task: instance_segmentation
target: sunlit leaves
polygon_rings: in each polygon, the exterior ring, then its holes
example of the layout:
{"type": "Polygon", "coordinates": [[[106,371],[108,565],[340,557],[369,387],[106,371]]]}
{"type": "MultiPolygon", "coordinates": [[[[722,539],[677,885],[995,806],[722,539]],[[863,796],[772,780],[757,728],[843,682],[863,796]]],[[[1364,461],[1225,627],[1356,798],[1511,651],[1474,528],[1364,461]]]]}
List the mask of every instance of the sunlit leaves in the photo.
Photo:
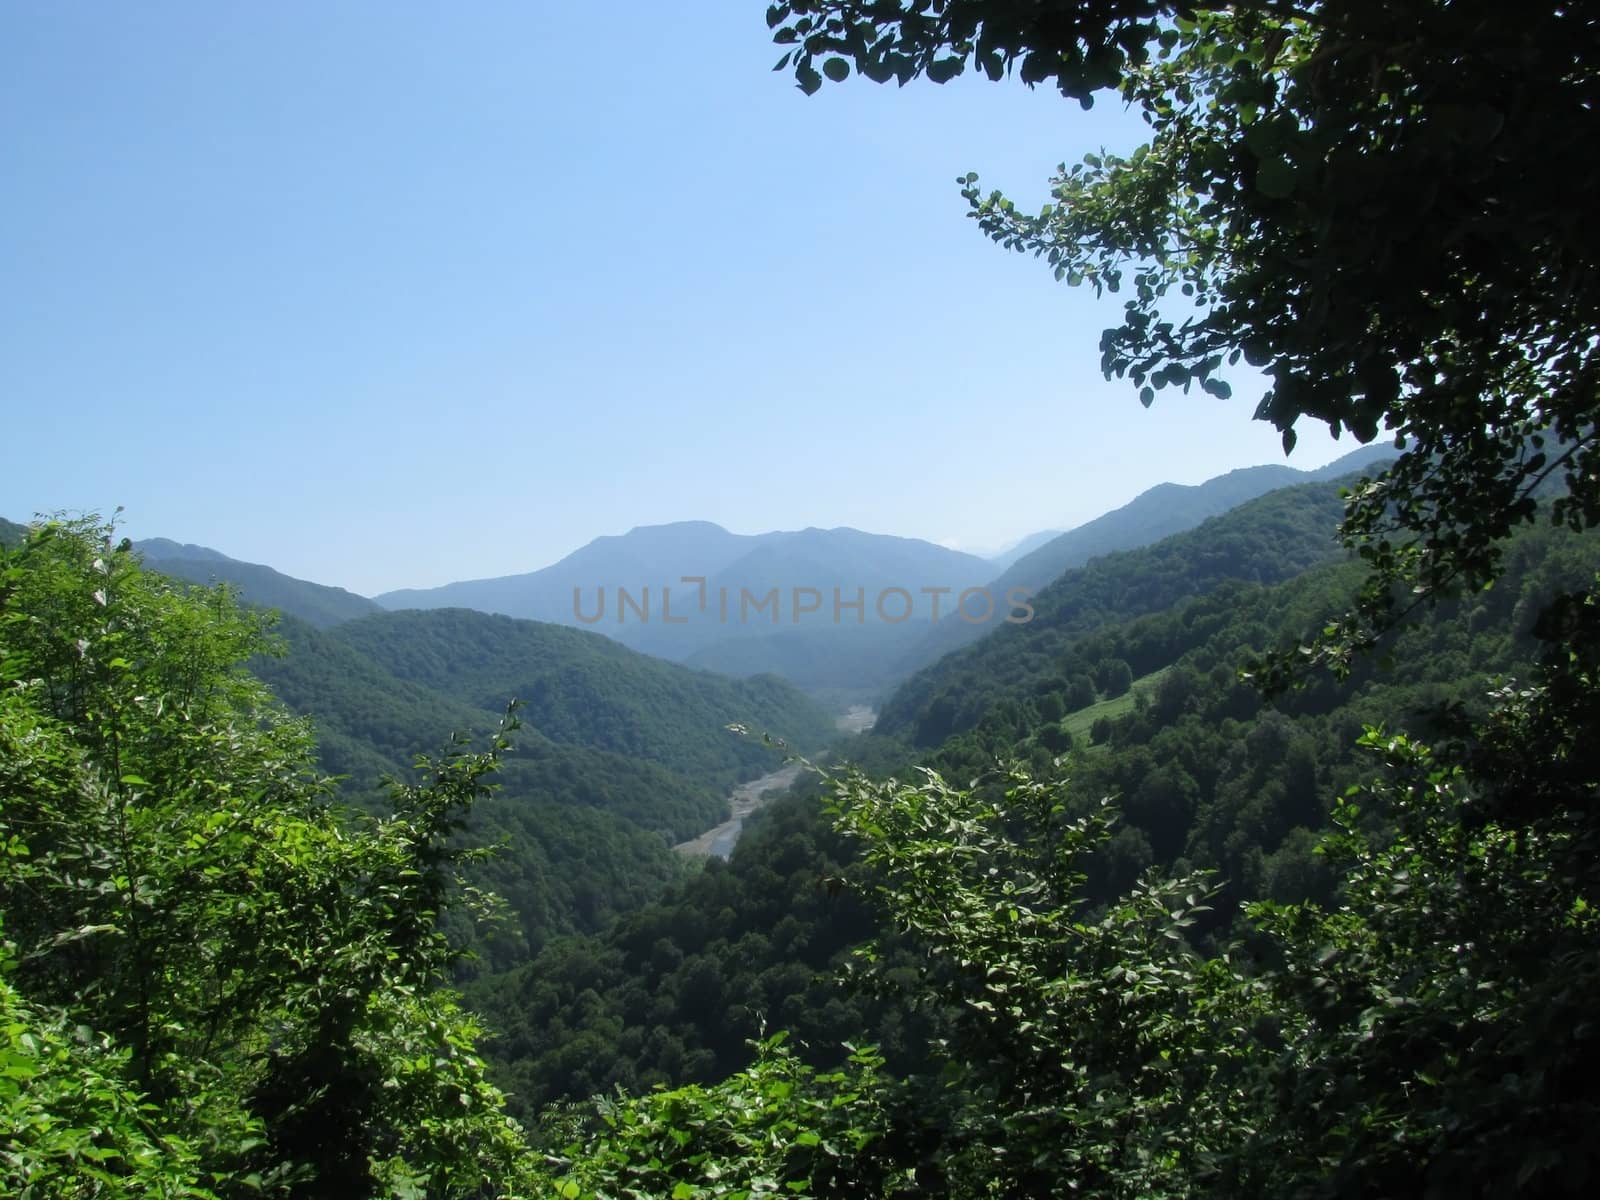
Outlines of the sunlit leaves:
{"type": "Polygon", "coordinates": [[[1114,813],[1103,806],[1080,817],[1064,783],[1039,781],[1015,771],[998,786],[958,790],[930,771],[919,784],[875,783],[849,773],[838,782],[838,821],[859,839],[885,915],[926,957],[918,986],[954,1012],[951,1109],[926,1118],[946,1129],[939,1151],[948,1176],[974,1179],[1003,1194],[1184,1195],[1203,1156],[1222,1152],[1237,1135],[1233,1097],[1200,1086],[1216,1072],[1237,1069],[1250,1050],[1238,1031],[1248,1020],[1254,993],[1225,962],[1204,963],[1190,949],[1184,934],[1207,908],[1205,880],[1147,878],[1106,911],[1095,912],[1085,897],[1086,865],[1110,840],[1114,813]]]}
{"type": "Polygon", "coordinates": [[[236,607],[226,590],[194,591],[144,570],[93,520],[42,525],[14,552],[0,552],[0,846],[0,900],[18,955],[0,951],[10,1050],[0,1045],[0,1107],[28,1136],[0,1142],[0,1168],[24,1196],[280,1194],[314,1179],[323,1194],[403,1193],[410,1181],[434,1179],[428,1194],[478,1194],[481,1183],[525,1176],[527,1156],[471,1046],[478,1029],[440,988],[456,953],[437,928],[466,855],[453,844],[462,819],[506,745],[503,734],[484,755],[460,747],[424,765],[423,783],[395,788],[395,814],[382,822],[345,817],[328,803],[333,786],[315,770],[308,728],[286,716],[240,663],[266,647],[264,618],[236,607]],[[30,1055],[49,1063],[49,1086],[30,1055]],[[426,1072],[403,1067],[426,1056],[426,1072]]]}

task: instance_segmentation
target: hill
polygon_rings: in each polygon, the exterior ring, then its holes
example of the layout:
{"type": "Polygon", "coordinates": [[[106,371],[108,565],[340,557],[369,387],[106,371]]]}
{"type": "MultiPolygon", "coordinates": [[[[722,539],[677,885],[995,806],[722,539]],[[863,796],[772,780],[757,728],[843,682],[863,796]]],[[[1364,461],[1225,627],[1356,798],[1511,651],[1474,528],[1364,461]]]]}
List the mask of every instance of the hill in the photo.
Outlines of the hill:
{"type": "MultiPolygon", "coordinates": [[[[1281,488],[1321,481],[1335,481],[1360,472],[1379,469],[1399,453],[1390,445],[1369,445],[1358,449],[1319,469],[1303,471],[1280,463],[1238,469],[1196,485],[1160,484],[1120,507],[1049,540],[1015,559],[988,586],[993,595],[1004,595],[1009,588],[1021,588],[1036,594],[1067,571],[1105,554],[1142,547],[1187,530],[1255,498],[1281,488]]],[[[908,652],[900,665],[905,674],[983,636],[989,629],[947,619],[908,652]]]]}
{"type": "Polygon", "coordinates": [[[729,785],[769,770],[780,753],[725,728],[736,721],[788,735],[799,750],[814,751],[833,735],[828,716],[779,680],[734,681],[651,659],[590,633],[457,610],[378,615],[324,630],[290,616],[278,624],[284,653],[255,659],[251,667],[292,711],[314,719],[323,768],[346,777],[345,800],[381,812],[380,780],[407,777],[417,751],[441,747],[452,731],[484,738],[514,694],[527,697],[524,726],[496,779],[498,790],[475,810],[471,838],[504,848],[478,870],[477,880],[505,898],[516,920],[510,930],[489,938],[483,949],[487,966],[509,966],[557,935],[598,930],[618,915],[648,902],[683,869],[669,847],[725,819],[729,785]]]}
{"type": "Polygon", "coordinates": [[[224,582],[236,587],[245,603],[276,610],[322,628],[382,611],[380,604],[343,589],[297,579],[264,565],[239,561],[210,548],[158,538],[138,541],[133,546],[150,566],[166,574],[205,584],[224,582]]]}
{"type": "Polygon", "coordinates": [[[1269,493],[1149,547],[1105,555],[1063,575],[1033,598],[1034,618],[1026,624],[1009,625],[918,672],[891,696],[879,715],[879,732],[910,737],[920,746],[933,746],[977,722],[995,688],[1026,676],[1038,664],[1062,655],[1075,639],[1108,622],[1161,611],[1191,597],[1203,595],[1228,580],[1274,584],[1342,555],[1333,533],[1343,507],[1337,485],[1314,482],[1269,493]]]}
{"type": "Polygon", "coordinates": [[[584,746],[658,764],[699,785],[722,788],[771,768],[778,754],[757,741],[727,732],[731,723],[782,738],[801,751],[813,751],[833,738],[832,718],[787,683],[772,676],[739,681],[657,660],[588,631],[460,609],[387,612],[338,626],[327,635],[396,678],[486,713],[498,713],[513,696],[523,704],[524,722],[554,742],[584,746]]]}
{"type": "Polygon", "coordinates": [[[377,601],[390,609],[460,607],[589,628],[650,653],[678,661],[732,638],[770,636],[776,627],[834,628],[875,622],[875,598],[885,589],[902,588],[911,594],[913,619],[926,620],[930,605],[922,587],[960,588],[982,582],[992,571],[982,559],[924,541],[839,528],[738,535],[705,521],[639,527],[622,536],[599,538],[550,567],[523,575],[453,583],[439,588],[385,593],[377,601]],[[862,591],[866,599],[863,621],[847,608],[836,624],[832,601],[835,588],[846,603],[862,591]],[[624,607],[618,589],[626,590],[632,607],[624,607]],[[670,589],[670,616],[663,608],[666,589],[670,589]],[[685,576],[705,583],[684,583],[685,576]]]}
{"type": "Polygon", "coordinates": [[[0,518],[0,546],[15,547],[21,544],[27,532],[27,527],[2,518],[0,518]]]}

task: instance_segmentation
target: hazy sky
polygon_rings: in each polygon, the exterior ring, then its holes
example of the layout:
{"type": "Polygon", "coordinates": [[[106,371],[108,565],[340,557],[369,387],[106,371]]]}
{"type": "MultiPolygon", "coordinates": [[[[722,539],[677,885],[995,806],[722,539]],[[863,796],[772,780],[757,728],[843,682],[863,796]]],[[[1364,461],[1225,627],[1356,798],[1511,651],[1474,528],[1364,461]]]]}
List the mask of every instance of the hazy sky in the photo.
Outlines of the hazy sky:
{"type": "MultiPolygon", "coordinates": [[[[707,518],[740,532],[841,524],[983,550],[1041,528],[1076,525],[1164,480],[1195,482],[1238,466],[1282,459],[1275,431],[1248,419],[1260,389],[1237,377],[1234,401],[1164,393],[1150,412],[1098,371],[1097,336],[1118,305],[1054,283],[1044,265],[993,247],[969,220],[953,179],[969,169],[1031,204],[1042,200],[1050,168],[1102,146],[1131,146],[1142,126],[1113,104],[1086,112],[1048,92],[969,79],[897,89],[855,80],[807,99],[773,65],[762,0],[486,4],[56,4],[15,0],[0,12],[0,516],[125,506],[124,532],[190,541],[363,593],[536,569],[600,534],[678,519],[707,518]]],[[[1352,448],[1308,427],[1291,463],[1309,469],[1352,448]]]]}

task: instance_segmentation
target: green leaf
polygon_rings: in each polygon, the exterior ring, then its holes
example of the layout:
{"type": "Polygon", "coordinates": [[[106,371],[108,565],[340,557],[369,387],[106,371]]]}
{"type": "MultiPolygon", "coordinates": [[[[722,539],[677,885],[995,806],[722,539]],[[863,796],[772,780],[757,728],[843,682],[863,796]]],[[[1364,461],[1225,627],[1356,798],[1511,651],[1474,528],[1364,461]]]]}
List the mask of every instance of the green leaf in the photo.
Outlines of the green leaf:
{"type": "Polygon", "coordinates": [[[1255,183],[1256,189],[1265,195],[1277,199],[1287,198],[1294,193],[1298,172],[1293,163],[1286,158],[1273,158],[1261,162],[1257,169],[1255,183]]]}

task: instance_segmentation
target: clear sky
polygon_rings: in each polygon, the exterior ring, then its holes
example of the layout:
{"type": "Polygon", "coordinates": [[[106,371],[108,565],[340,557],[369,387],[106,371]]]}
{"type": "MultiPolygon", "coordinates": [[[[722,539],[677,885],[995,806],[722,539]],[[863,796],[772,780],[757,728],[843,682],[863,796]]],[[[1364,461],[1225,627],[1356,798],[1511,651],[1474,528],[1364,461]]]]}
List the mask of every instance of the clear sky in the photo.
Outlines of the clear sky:
{"type": "MultiPolygon", "coordinates": [[[[762,0],[476,3],[66,4],[12,0],[0,16],[0,516],[124,506],[124,532],[190,541],[363,593],[537,569],[599,535],[675,519],[710,519],[738,532],[841,524],[977,549],[1089,519],[1163,480],[1189,482],[1282,456],[1274,430],[1249,418],[1260,389],[1238,379],[1233,401],[1164,393],[1150,411],[1098,372],[1097,338],[1117,302],[1055,284],[1043,265],[992,246],[969,219],[953,179],[970,169],[1028,203],[1042,202],[1050,169],[1102,146],[1132,146],[1142,126],[1112,104],[1087,112],[1049,92],[970,79],[898,89],[855,79],[807,99],[773,65],[762,0]]],[[[1354,447],[1306,428],[1292,465],[1313,468],[1354,447]]]]}

